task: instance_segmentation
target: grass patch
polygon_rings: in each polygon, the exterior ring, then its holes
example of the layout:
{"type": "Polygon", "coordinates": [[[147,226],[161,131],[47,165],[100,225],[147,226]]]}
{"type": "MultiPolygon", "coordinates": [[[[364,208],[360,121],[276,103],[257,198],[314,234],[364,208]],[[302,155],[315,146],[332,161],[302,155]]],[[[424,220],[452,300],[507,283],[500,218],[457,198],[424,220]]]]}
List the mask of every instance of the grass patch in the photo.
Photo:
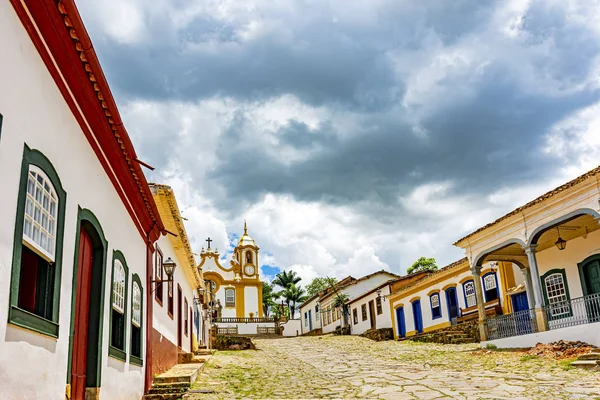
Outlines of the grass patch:
{"type": "Polygon", "coordinates": [[[532,360],[536,360],[540,358],[540,356],[534,355],[524,355],[526,356],[522,356],[520,359],[521,362],[526,362],[532,360]]]}
{"type": "Polygon", "coordinates": [[[573,358],[569,359],[559,360],[558,365],[560,369],[567,371],[576,368],[572,366],[571,363],[576,360],[576,358],[573,358]]]}
{"type": "Polygon", "coordinates": [[[493,344],[487,344],[486,347],[486,349],[491,350],[497,350],[497,346],[493,344]]]}

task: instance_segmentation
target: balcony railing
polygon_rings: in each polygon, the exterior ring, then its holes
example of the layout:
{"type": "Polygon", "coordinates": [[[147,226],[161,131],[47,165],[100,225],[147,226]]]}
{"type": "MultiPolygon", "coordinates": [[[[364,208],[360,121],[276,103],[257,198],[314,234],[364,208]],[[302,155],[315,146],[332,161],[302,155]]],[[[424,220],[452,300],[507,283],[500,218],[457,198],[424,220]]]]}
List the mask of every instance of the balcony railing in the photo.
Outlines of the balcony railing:
{"type": "Polygon", "coordinates": [[[491,317],[486,320],[486,328],[488,340],[492,340],[534,333],[538,332],[535,310],[529,310],[519,311],[511,314],[501,315],[491,317]]]}
{"type": "Polygon", "coordinates": [[[577,298],[566,301],[558,302],[545,306],[547,319],[548,329],[557,329],[591,323],[600,322],[600,293],[577,298]]]}
{"type": "Polygon", "coordinates": [[[232,317],[225,317],[223,318],[217,318],[213,320],[213,322],[218,323],[273,323],[278,321],[277,319],[273,318],[252,318],[246,317],[242,318],[232,317]]]}

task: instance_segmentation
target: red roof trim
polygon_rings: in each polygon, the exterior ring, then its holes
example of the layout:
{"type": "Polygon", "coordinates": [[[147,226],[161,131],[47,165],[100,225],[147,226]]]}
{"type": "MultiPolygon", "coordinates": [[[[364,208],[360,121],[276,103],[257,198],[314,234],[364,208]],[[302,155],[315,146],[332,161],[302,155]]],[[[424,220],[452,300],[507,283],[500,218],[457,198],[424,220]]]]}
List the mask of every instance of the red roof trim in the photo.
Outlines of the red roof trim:
{"type": "Polygon", "coordinates": [[[52,77],[76,119],[142,237],[152,243],[157,240],[164,228],[144,175],[139,165],[135,160],[137,156],[129,137],[122,123],[117,107],[87,33],[73,0],[56,1],[52,0],[10,0],[52,77]]]}

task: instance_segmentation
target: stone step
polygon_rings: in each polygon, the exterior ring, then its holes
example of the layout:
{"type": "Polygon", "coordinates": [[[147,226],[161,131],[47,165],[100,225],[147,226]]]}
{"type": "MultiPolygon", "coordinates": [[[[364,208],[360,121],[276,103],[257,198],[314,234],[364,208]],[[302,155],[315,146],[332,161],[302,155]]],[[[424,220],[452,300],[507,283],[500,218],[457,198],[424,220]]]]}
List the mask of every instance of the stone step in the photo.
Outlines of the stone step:
{"type": "Polygon", "coordinates": [[[600,360],[600,353],[591,352],[591,353],[580,355],[577,360],[579,361],[584,360],[600,360]]]}
{"type": "Polygon", "coordinates": [[[579,360],[571,363],[572,366],[578,368],[594,370],[600,370],[600,361],[596,360],[583,360],[579,361],[579,360]]]}
{"type": "Polygon", "coordinates": [[[195,355],[201,356],[208,355],[212,355],[214,354],[214,350],[200,349],[194,352],[195,355]]]}
{"type": "Polygon", "coordinates": [[[191,384],[195,381],[199,372],[204,365],[204,363],[188,363],[184,364],[178,364],[162,374],[161,374],[154,378],[154,385],[162,385],[172,383],[187,383],[191,384]]]}
{"type": "Polygon", "coordinates": [[[182,393],[178,393],[176,394],[145,394],[142,398],[142,400],[178,400],[182,399],[182,393]]]}
{"type": "Polygon", "coordinates": [[[177,394],[177,393],[181,394],[186,392],[190,388],[191,384],[186,382],[184,383],[157,384],[159,385],[154,384],[148,393],[151,394],[177,394]]]}

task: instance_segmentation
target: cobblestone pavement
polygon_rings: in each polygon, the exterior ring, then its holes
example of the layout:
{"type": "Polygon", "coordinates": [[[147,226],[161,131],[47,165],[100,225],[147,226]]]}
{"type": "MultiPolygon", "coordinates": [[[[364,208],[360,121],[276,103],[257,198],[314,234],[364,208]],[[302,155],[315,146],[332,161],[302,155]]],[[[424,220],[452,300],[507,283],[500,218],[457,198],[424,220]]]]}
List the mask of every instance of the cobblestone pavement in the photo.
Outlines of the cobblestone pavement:
{"type": "Polygon", "coordinates": [[[337,398],[402,399],[600,399],[600,373],[570,368],[567,360],[562,362],[526,355],[520,352],[482,351],[475,345],[442,345],[407,342],[373,342],[364,338],[348,336],[340,337],[324,336],[263,340],[256,340],[257,351],[217,352],[207,364],[192,389],[214,389],[214,394],[192,394],[185,397],[190,400],[243,398],[302,399],[337,398]]]}

